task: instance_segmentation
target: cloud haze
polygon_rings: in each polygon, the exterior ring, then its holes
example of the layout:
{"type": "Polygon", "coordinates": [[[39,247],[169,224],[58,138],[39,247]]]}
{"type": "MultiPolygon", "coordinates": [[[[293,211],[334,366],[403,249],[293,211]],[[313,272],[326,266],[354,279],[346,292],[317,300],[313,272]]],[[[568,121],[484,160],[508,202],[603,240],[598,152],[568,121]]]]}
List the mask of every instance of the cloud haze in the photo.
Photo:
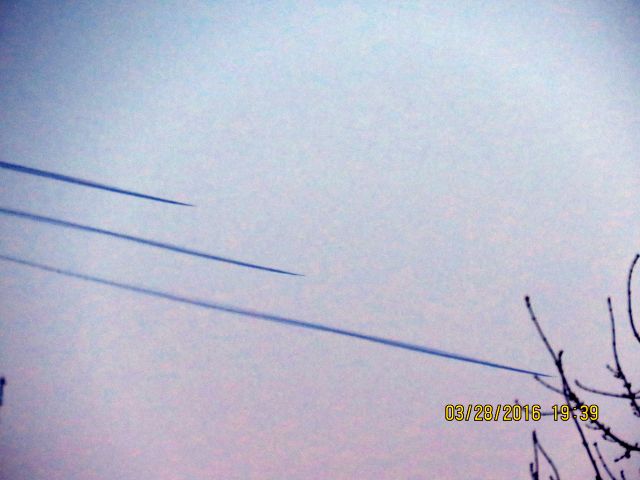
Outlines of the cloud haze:
{"type": "MultiPolygon", "coordinates": [[[[272,275],[171,253],[93,233],[0,215],[0,254],[153,289],[319,323],[547,372],[553,368],[528,319],[522,298],[528,293],[554,344],[565,349],[570,371],[606,386],[609,355],[606,295],[622,313],[627,265],[638,249],[640,102],[638,93],[640,12],[635,2],[224,2],[165,2],[161,4],[106,2],[5,2],[0,9],[0,149],[4,161],[198,205],[182,208],[0,169],[0,206],[110,231],[304,273],[305,277],[272,275]]],[[[0,477],[19,479],[332,478],[528,478],[531,428],[575,478],[583,478],[589,466],[575,463],[580,447],[566,423],[445,423],[443,406],[450,403],[553,403],[557,400],[526,376],[384,348],[340,337],[252,322],[3,262],[0,266],[0,374],[8,377],[0,417],[0,477]]],[[[614,421],[621,413],[619,405],[603,401],[600,408],[614,421]]]]}

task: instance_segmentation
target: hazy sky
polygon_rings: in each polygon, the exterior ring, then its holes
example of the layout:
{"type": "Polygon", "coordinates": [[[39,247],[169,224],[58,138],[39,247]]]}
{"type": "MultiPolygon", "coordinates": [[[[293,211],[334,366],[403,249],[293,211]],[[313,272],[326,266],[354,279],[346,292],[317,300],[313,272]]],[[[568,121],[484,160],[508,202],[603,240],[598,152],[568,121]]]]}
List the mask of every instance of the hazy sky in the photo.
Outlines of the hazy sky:
{"type": "MultiPolygon", "coordinates": [[[[555,346],[564,347],[570,371],[608,388],[615,385],[603,367],[609,360],[606,296],[611,294],[622,321],[627,267],[640,245],[640,42],[640,8],[636,2],[367,2],[1,2],[0,7],[0,159],[197,205],[193,208],[164,204],[0,170],[0,205],[305,274],[294,278],[186,256],[118,240],[0,215],[0,253],[104,278],[434,347],[551,374],[553,366],[529,321],[522,298],[528,293],[555,346]]],[[[445,403],[539,403],[547,407],[558,401],[527,376],[190,307],[0,261],[0,373],[8,379],[0,419],[0,479],[400,479],[526,479],[531,456],[530,433],[534,427],[568,478],[583,478],[588,470],[570,423],[446,423],[445,403]]],[[[626,411],[626,405],[596,400],[611,424],[626,411]]],[[[628,363],[640,360],[626,348],[628,363]]]]}

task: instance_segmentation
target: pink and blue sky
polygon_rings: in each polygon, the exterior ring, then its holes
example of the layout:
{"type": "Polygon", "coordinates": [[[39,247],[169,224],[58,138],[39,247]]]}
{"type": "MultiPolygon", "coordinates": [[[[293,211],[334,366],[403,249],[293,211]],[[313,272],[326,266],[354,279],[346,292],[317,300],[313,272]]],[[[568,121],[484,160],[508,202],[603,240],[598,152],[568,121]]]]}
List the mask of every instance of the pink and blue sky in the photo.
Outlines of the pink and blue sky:
{"type": "MultiPolygon", "coordinates": [[[[0,214],[0,254],[145,287],[423,345],[551,374],[554,368],[528,318],[522,297],[528,293],[553,343],[564,350],[569,371],[604,387],[615,386],[604,366],[610,359],[606,299],[609,294],[623,319],[627,268],[640,245],[640,42],[640,8],[637,2],[570,1],[486,2],[278,1],[268,2],[192,1],[178,2],[1,2],[0,7],[0,160],[195,204],[195,208],[167,205],[0,169],[0,206],[116,231],[307,275],[292,278],[197,258],[0,214]]],[[[0,261],[0,374],[8,379],[0,415],[0,478],[11,480],[160,479],[527,479],[533,427],[570,480],[590,473],[571,425],[561,422],[445,423],[444,406],[450,403],[556,403],[560,400],[523,375],[195,308],[0,261]]],[[[599,399],[602,415],[632,436],[626,405],[599,399]]],[[[640,365],[637,348],[621,340],[625,358],[640,365]]]]}

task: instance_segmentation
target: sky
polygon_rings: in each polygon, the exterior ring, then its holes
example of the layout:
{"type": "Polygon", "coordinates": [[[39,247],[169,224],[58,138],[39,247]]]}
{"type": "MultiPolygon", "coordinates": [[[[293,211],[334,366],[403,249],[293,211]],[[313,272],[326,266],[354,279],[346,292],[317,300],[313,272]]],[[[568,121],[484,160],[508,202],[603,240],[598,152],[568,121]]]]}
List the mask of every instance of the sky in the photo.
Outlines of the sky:
{"type": "MultiPolygon", "coordinates": [[[[388,2],[366,1],[2,2],[0,6],[0,160],[192,205],[169,204],[0,169],[0,209],[16,210],[175,245],[239,261],[304,274],[291,276],[198,258],[106,236],[0,214],[0,255],[177,295],[421,345],[530,370],[553,373],[553,366],[528,317],[523,298],[528,295],[553,344],[564,349],[570,373],[604,387],[616,386],[603,366],[610,360],[606,298],[610,295],[621,321],[621,350],[629,365],[640,360],[624,319],[627,268],[640,246],[640,94],[640,8],[636,2],[388,2]]],[[[559,422],[445,422],[444,405],[524,402],[549,407],[559,401],[529,376],[200,308],[0,261],[0,374],[8,379],[0,415],[0,479],[279,479],[284,478],[527,479],[533,428],[568,478],[585,478],[589,471],[572,425],[559,422]]],[[[625,405],[596,398],[606,419],[637,438],[625,405]]]]}

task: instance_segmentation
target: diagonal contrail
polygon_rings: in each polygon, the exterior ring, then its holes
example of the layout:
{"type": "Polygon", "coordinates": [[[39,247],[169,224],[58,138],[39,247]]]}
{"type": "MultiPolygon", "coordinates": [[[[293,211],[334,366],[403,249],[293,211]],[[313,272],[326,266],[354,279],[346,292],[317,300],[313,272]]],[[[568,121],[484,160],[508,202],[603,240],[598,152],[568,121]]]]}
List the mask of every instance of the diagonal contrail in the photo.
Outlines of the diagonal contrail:
{"type": "Polygon", "coordinates": [[[41,270],[100,284],[159,298],[209,309],[301,328],[325,332],[358,339],[401,349],[408,350],[481,365],[515,372],[546,377],[550,375],[478,359],[427,347],[341,329],[315,323],[307,322],[231,306],[192,299],[172,294],[104,279],[53,267],[9,256],[0,255],[0,259],[11,262],[32,267],[41,270]]]}
{"type": "Polygon", "coordinates": [[[184,254],[254,269],[271,272],[295,276],[304,276],[304,275],[283,270],[259,265],[231,259],[193,250],[170,244],[155,241],[112,231],[66,221],[50,217],[43,216],[17,210],[0,207],[0,214],[12,216],[63,227],[99,234],[155,247],[184,254]]]}
{"type": "Polygon", "coordinates": [[[116,187],[106,185],[86,180],[47,171],[6,162],[0,160],[0,168],[11,170],[23,173],[55,180],[84,186],[136,197],[170,204],[186,206],[194,206],[190,204],[162,198],[121,189],[116,187]]]}

